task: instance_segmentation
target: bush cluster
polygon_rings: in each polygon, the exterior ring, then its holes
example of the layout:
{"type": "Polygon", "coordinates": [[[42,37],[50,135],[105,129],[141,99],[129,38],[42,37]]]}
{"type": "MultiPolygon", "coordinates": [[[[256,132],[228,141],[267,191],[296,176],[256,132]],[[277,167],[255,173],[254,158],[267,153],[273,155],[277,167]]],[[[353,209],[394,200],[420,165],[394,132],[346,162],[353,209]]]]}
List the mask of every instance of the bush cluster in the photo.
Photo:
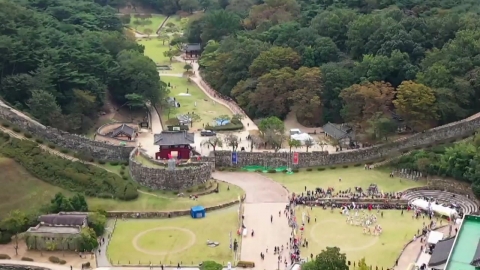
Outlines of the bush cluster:
{"type": "Polygon", "coordinates": [[[43,151],[34,142],[23,140],[13,139],[4,145],[0,152],[6,156],[14,159],[33,175],[49,183],[69,190],[75,192],[83,193],[88,196],[96,197],[100,195],[110,194],[110,197],[117,198],[123,200],[132,200],[138,198],[138,193],[134,185],[130,182],[124,181],[121,176],[114,174],[93,166],[79,162],[75,162],[55,156],[43,151]]]}
{"type": "Polygon", "coordinates": [[[243,129],[244,126],[243,125],[240,121],[233,121],[225,125],[219,126],[212,126],[208,125],[204,128],[207,130],[218,131],[232,131],[239,130],[243,129]]]}
{"type": "Polygon", "coordinates": [[[4,259],[2,260],[7,259],[11,259],[11,257],[9,255],[5,254],[0,254],[0,259],[4,259]]]}
{"type": "Polygon", "coordinates": [[[21,260],[24,261],[28,261],[33,262],[34,260],[34,259],[27,257],[22,257],[21,260]]]}
{"type": "Polygon", "coordinates": [[[240,261],[237,263],[237,267],[247,268],[251,268],[255,267],[255,263],[250,261],[240,261]]]}

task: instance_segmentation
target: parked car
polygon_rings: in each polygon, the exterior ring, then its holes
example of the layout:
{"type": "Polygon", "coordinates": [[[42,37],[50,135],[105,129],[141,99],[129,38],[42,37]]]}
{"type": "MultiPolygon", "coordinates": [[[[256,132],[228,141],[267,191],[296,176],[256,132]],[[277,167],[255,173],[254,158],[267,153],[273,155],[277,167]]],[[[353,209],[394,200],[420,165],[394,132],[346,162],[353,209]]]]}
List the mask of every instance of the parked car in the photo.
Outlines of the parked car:
{"type": "Polygon", "coordinates": [[[204,130],[200,132],[201,136],[216,136],[216,133],[214,131],[208,130],[204,130]]]}

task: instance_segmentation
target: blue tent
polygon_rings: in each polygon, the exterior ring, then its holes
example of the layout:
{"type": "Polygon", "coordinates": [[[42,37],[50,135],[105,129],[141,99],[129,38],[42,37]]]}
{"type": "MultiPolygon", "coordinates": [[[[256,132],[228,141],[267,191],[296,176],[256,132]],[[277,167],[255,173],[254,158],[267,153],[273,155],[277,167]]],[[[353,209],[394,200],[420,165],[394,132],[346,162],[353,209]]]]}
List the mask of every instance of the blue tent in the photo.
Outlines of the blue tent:
{"type": "Polygon", "coordinates": [[[204,218],[206,216],[206,212],[204,207],[202,206],[195,206],[191,208],[191,217],[195,219],[196,218],[204,218]]]}

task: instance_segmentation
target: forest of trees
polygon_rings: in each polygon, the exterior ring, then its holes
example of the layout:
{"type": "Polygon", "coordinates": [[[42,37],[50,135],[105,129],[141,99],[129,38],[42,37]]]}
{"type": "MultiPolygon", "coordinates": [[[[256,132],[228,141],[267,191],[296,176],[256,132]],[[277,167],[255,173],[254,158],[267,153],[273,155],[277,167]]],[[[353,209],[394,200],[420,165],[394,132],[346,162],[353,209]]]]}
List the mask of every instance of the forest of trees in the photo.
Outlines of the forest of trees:
{"type": "MultiPolygon", "coordinates": [[[[403,120],[406,125],[416,131],[464,118],[478,111],[480,104],[480,6],[476,0],[439,1],[397,0],[221,0],[217,1],[199,0],[187,0],[197,2],[196,6],[204,12],[203,16],[191,22],[185,34],[189,42],[201,42],[204,49],[200,61],[203,76],[217,91],[234,98],[251,118],[261,118],[271,116],[284,117],[293,109],[300,123],[312,126],[322,125],[327,122],[351,123],[358,133],[379,137],[378,128],[392,127],[396,120],[403,120]]],[[[180,10],[185,0],[141,0],[159,11],[170,13],[180,10]],[[168,12],[165,8],[170,5],[176,7],[168,12]]]]}
{"type": "Polygon", "coordinates": [[[46,125],[57,127],[70,132],[83,133],[92,127],[108,95],[120,106],[142,104],[146,101],[158,101],[162,96],[166,87],[161,84],[155,64],[151,59],[143,55],[144,48],[136,43],[134,38],[124,33],[123,25],[116,14],[116,10],[109,6],[103,6],[88,0],[71,1],[67,0],[0,0],[0,76],[0,97],[18,109],[26,111],[46,125]]]}

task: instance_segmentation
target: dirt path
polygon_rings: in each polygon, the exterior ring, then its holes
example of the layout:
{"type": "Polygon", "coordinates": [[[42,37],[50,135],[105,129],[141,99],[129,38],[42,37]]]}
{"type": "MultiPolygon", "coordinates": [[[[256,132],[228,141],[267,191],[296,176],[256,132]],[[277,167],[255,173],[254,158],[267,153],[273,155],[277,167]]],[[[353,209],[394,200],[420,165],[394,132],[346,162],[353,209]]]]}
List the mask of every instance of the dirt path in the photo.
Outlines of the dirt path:
{"type": "Polygon", "coordinates": [[[256,267],[254,269],[264,270],[265,269],[276,269],[278,261],[277,256],[273,254],[273,246],[279,246],[286,245],[290,236],[291,230],[284,214],[279,217],[278,213],[283,211],[288,201],[288,191],[278,183],[262,175],[254,173],[226,172],[215,172],[212,177],[241,187],[246,193],[246,200],[244,206],[244,224],[247,229],[249,234],[242,239],[241,254],[241,260],[255,262],[256,267]],[[266,253],[265,259],[266,260],[260,260],[260,252],[266,253]],[[250,235],[252,229],[255,233],[253,237],[250,235]],[[269,221],[271,216],[273,216],[273,222],[269,221]],[[269,251],[266,252],[267,247],[269,251]]]}

